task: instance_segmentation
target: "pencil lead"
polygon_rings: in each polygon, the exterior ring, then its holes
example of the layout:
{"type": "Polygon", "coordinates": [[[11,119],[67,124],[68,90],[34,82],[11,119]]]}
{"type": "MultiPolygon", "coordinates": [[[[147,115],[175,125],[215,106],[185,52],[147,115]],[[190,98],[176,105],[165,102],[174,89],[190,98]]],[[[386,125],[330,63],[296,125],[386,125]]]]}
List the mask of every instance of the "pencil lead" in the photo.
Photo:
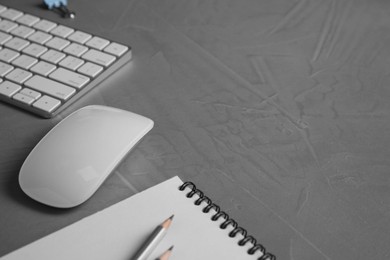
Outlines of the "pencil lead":
{"type": "Polygon", "coordinates": [[[165,220],[162,224],[162,226],[166,229],[169,227],[171,223],[174,216],[173,214],[172,216],[165,220]]]}
{"type": "Polygon", "coordinates": [[[168,260],[172,252],[174,246],[173,245],[167,250],[158,258],[155,260],[168,260]]]}

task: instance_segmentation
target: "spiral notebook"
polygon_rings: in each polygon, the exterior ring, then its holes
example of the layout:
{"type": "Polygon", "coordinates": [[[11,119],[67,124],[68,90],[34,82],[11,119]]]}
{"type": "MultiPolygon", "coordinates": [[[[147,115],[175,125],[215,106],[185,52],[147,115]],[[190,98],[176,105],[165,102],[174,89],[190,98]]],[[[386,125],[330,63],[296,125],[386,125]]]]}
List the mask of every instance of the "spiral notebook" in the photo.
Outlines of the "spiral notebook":
{"type": "Polygon", "coordinates": [[[166,235],[150,257],[150,259],[155,259],[172,245],[175,247],[169,260],[230,259],[250,260],[259,259],[274,259],[273,255],[266,252],[264,247],[259,243],[232,219],[190,182],[183,183],[177,176],[133,196],[32,243],[3,257],[2,260],[27,259],[103,259],[128,260],[137,250],[148,236],[161,221],[174,214],[174,219],[166,235]]]}

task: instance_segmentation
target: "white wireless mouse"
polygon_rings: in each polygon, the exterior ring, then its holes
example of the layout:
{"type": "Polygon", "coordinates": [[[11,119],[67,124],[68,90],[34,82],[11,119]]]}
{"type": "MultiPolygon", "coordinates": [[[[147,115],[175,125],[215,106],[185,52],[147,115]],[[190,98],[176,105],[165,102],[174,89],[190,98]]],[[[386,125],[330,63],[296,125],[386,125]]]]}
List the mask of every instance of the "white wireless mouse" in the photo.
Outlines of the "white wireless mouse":
{"type": "Polygon", "coordinates": [[[44,204],[60,208],[68,208],[76,206],[84,202],[92,196],[114,169],[128,153],[152,128],[154,124],[152,120],[137,114],[119,109],[105,106],[94,105],[79,109],[64,119],[51,130],[36,146],[27,157],[19,172],[19,183],[23,191],[32,198],[44,204]]]}

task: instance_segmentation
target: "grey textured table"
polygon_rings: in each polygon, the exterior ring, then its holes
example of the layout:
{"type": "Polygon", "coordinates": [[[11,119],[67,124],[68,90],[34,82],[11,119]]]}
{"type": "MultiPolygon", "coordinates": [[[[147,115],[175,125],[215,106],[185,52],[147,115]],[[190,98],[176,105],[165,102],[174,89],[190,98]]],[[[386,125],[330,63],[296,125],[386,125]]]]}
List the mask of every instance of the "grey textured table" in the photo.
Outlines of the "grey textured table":
{"type": "MultiPolygon", "coordinates": [[[[64,21],[71,26],[133,46],[133,60],[91,93],[56,118],[45,120],[0,103],[0,256],[7,253],[175,175],[192,181],[280,259],[390,259],[390,73],[390,2],[366,0],[325,1],[313,0],[222,1],[142,0],[78,0],[69,2],[77,14],[77,19],[64,21]],[[87,203],[71,210],[57,210],[43,206],[27,198],[19,188],[17,180],[19,169],[29,152],[50,129],[69,113],[87,104],[101,104],[129,110],[153,118],[155,127],[109,178],[102,187],[87,203]]],[[[8,0],[0,3],[19,8],[54,21],[63,21],[57,14],[41,9],[40,1],[8,0]]]]}

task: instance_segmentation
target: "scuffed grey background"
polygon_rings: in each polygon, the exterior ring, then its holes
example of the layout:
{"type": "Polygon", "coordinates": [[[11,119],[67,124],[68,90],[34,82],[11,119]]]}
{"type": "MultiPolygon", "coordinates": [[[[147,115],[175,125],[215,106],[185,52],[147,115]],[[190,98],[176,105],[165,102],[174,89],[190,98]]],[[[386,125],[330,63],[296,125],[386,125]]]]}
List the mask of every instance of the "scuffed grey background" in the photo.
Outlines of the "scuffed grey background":
{"type": "MultiPolygon", "coordinates": [[[[175,175],[194,182],[262,244],[279,259],[390,259],[390,122],[390,2],[366,0],[297,0],[238,1],[120,0],[69,1],[70,8],[76,10],[76,19],[64,23],[133,46],[134,60],[121,69],[115,77],[106,81],[88,96],[55,119],[43,120],[0,103],[0,256],[6,253],[175,175]],[[155,128],[125,160],[92,199],[80,207],[69,211],[54,210],[32,202],[18,188],[17,177],[20,166],[29,152],[44,134],[70,112],[87,104],[100,104],[122,108],[150,117],[155,121],[155,128]]],[[[62,21],[57,15],[39,8],[40,1],[8,0],[0,4],[12,5],[56,21],[62,21]]]]}

